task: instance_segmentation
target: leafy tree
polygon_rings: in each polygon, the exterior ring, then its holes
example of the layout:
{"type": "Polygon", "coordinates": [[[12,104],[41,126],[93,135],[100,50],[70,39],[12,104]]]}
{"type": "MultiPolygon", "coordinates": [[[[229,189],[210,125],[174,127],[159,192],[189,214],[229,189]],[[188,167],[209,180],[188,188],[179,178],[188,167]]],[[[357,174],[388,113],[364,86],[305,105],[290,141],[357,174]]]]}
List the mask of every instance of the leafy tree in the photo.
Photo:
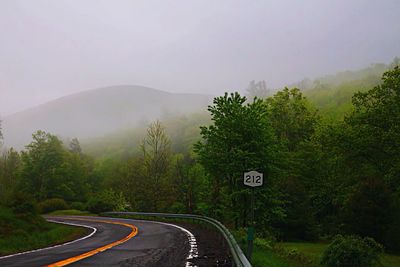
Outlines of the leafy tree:
{"type": "Polygon", "coordinates": [[[87,162],[78,155],[71,153],[65,149],[61,141],[55,136],[42,131],[37,131],[33,136],[33,140],[30,144],[26,146],[26,151],[22,152],[21,183],[22,190],[26,192],[33,192],[34,197],[40,201],[50,198],[61,198],[70,201],[77,200],[84,201],[88,190],[86,180],[90,172],[90,167],[86,164],[87,162]]]}
{"type": "Polygon", "coordinates": [[[61,141],[55,136],[42,131],[38,131],[32,135],[33,140],[30,144],[26,146],[27,150],[26,152],[22,152],[22,161],[23,163],[21,172],[22,186],[23,190],[27,192],[33,192],[34,196],[39,200],[44,200],[51,197],[59,197],[59,190],[62,183],[62,175],[61,166],[63,166],[64,158],[64,150],[61,141]]]}
{"type": "Polygon", "coordinates": [[[69,150],[74,153],[81,154],[82,154],[82,148],[81,148],[79,140],[77,138],[73,138],[70,143],[69,146],[69,150]]]}
{"type": "Polygon", "coordinates": [[[262,99],[264,99],[270,95],[271,95],[271,91],[267,88],[265,80],[257,82],[253,81],[251,81],[246,89],[246,96],[251,100],[255,98],[256,97],[262,99]]]}
{"type": "Polygon", "coordinates": [[[201,214],[208,215],[210,203],[209,198],[209,187],[205,173],[203,168],[200,164],[196,163],[195,159],[188,154],[184,155],[179,154],[175,157],[176,159],[175,170],[176,171],[174,183],[174,188],[176,188],[177,196],[178,196],[177,201],[183,204],[185,214],[186,213],[194,213],[194,211],[201,214]]]}
{"type": "Polygon", "coordinates": [[[384,233],[388,226],[390,211],[391,213],[391,194],[385,183],[380,179],[371,177],[364,180],[355,188],[345,203],[345,210],[343,215],[343,219],[347,228],[350,233],[362,236],[369,236],[380,242],[384,242],[384,233]]]}
{"type": "Polygon", "coordinates": [[[0,150],[3,144],[3,138],[2,127],[1,123],[2,125],[2,121],[0,119],[0,150]]]}
{"type": "Polygon", "coordinates": [[[392,70],[385,72],[382,77],[383,83],[366,92],[360,92],[355,94],[353,98],[354,112],[345,119],[349,127],[347,141],[352,146],[346,145],[343,148],[349,161],[356,162],[359,168],[355,168],[356,171],[365,175],[376,175],[384,177],[389,184],[392,190],[396,190],[400,185],[400,159],[398,156],[400,153],[400,68],[397,66],[392,70]]]}
{"type": "Polygon", "coordinates": [[[161,211],[166,211],[170,205],[175,202],[176,196],[175,188],[173,187],[172,178],[173,170],[172,157],[173,157],[169,138],[166,134],[165,129],[159,121],[152,122],[147,130],[147,134],[142,141],[138,155],[134,157],[126,163],[115,169],[111,183],[116,190],[124,193],[127,197],[133,209],[144,211],[150,211],[154,212],[161,211]]]}
{"type": "Polygon", "coordinates": [[[122,192],[118,193],[111,189],[107,189],[96,194],[89,198],[86,207],[90,212],[97,213],[105,212],[110,211],[125,211],[129,206],[122,192]]]}
{"type": "Polygon", "coordinates": [[[267,106],[268,106],[269,118],[276,135],[287,147],[289,151],[294,151],[302,141],[309,140],[313,134],[318,120],[317,110],[312,106],[302,94],[299,89],[295,88],[291,89],[285,88],[266,100],[267,106]]]}
{"type": "Polygon", "coordinates": [[[69,209],[69,207],[67,203],[62,199],[57,198],[53,198],[51,199],[47,199],[43,201],[38,203],[38,211],[41,213],[47,213],[58,210],[65,210],[69,209]]]}
{"type": "Polygon", "coordinates": [[[244,171],[253,170],[257,170],[267,174],[269,170],[269,165],[272,160],[271,150],[274,144],[273,133],[267,118],[267,108],[263,101],[259,99],[254,99],[254,101],[246,104],[246,97],[242,97],[239,93],[233,93],[229,95],[226,92],[225,95],[214,99],[213,104],[207,108],[211,114],[213,124],[207,127],[205,126],[201,127],[201,131],[202,141],[195,144],[195,149],[199,160],[211,177],[212,195],[211,199],[213,204],[214,216],[221,217],[227,214],[226,206],[229,202],[230,210],[234,211],[233,215],[236,219],[247,217],[245,205],[242,202],[249,203],[248,191],[242,188],[242,177],[244,171]],[[228,196],[229,201],[227,204],[225,196],[228,196]]]}
{"type": "Polygon", "coordinates": [[[8,205],[11,201],[16,192],[18,183],[18,171],[20,167],[20,154],[11,148],[11,149],[4,153],[0,159],[0,204],[8,205]]]}
{"type": "Polygon", "coordinates": [[[170,181],[171,167],[171,144],[166,134],[165,129],[159,121],[155,121],[148,127],[146,136],[143,140],[141,146],[141,150],[144,169],[143,176],[146,187],[150,189],[146,198],[149,202],[151,210],[158,211],[165,207],[166,196],[172,197],[165,190],[172,189],[167,187],[170,181]]]}
{"type": "Polygon", "coordinates": [[[310,240],[315,238],[315,232],[313,228],[314,225],[313,218],[308,195],[300,179],[293,177],[289,177],[289,178],[282,180],[279,185],[281,193],[283,193],[285,216],[278,224],[274,226],[281,230],[283,239],[310,240]]]}

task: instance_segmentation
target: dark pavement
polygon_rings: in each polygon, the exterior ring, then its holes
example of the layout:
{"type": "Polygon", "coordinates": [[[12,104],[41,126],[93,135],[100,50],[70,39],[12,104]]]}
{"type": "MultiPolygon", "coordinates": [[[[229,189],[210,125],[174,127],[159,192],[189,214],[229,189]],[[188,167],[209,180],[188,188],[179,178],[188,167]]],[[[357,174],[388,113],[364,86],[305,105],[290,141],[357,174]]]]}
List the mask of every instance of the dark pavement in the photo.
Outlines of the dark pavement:
{"type": "Polygon", "coordinates": [[[26,254],[18,255],[0,260],[0,266],[43,266],[73,257],[109,244],[122,239],[131,233],[132,229],[126,226],[85,220],[100,220],[126,223],[138,227],[138,234],[125,242],[109,249],[69,265],[67,266],[144,266],[148,267],[153,266],[173,267],[185,266],[186,262],[186,258],[190,249],[187,235],[181,230],[175,227],[154,222],[136,220],[99,217],[69,216],[58,216],[56,217],[46,217],[48,219],[91,226],[97,229],[96,233],[86,239],[70,244],[26,254]]]}

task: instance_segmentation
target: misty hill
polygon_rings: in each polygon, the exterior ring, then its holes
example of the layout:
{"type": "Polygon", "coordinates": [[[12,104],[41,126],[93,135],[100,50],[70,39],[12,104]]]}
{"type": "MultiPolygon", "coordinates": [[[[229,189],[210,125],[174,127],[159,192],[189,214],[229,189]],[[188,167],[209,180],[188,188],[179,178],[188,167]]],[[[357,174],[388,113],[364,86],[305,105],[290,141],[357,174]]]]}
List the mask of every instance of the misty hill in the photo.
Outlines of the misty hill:
{"type": "Polygon", "coordinates": [[[326,75],[313,80],[305,79],[288,87],[297,87],[304,91],[305,96],[312,102],[315,104],[322,114],[332,118],[340,119],[352,109],[351,100],[355,92],[362,91],[366,91],[381,83],[382,74],[386,71],[394,68],[394,66],[400,65],[400,58],[396,57],[390,64],[372,64],[368,67],[357,70],[345,71],[330,75],[326,75]]]}
{"type": "Polygon", "coordinates": [[[304,91],[315,89],[325,89],[323,88],[338,86],[338,85],[355,81],[365,80],[374,81],[379,80],[384,72],[395,67],[395,66],[400,65],[400,57],[395,57],[390,64],[380,63],[375,63],[363,68],[355,70],[351,70],[341,71],[334,74],[330,74],[319,77],[313,80],[306,78],[298,82],[289,85],[288,87],[296,87],[304,91]]]}
{"type": "Polygon", "coordinates": [[[96,89],[64,97],[12,115],[5,117],[3,121],[5,142],[6,146],[20,149],[31,141],[31,134],[39,129],[58,135],[63,138],[89,138],[102,136],[125,129],[133,128],[139,125],[148,123],[156,119],[163,119],[179,115],[191,113],[205,109],[211,100],[211,96],[196,94],[186,94],[170,93],[140,86],[115,86],[96,89]]]}

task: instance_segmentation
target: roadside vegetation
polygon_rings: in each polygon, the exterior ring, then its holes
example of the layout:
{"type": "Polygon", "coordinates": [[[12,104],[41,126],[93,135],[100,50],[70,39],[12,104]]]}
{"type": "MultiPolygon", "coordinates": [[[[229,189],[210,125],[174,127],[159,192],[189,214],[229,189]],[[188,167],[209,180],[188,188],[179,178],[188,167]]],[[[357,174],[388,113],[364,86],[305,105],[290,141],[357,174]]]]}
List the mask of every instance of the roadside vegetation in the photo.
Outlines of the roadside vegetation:
{"type": "MultiPolygon", "coordinates": [[[[34,132],[32,141],[21,153],[11,149],[5,150],[0,161],[0,206],[12,213],[6,216],[19,216],[19,209],[27,210],[24,205],[37,208],[41,213],[74,210],[95,213],[124,210],[200,214],[216,218],[234,230],[244,229],[250,224],[249,217],[250,191],[242,185],[244,171],[257,170],[265,174],[265,186],[256,190],[255,212],[257,241],[254,256],[255,266],[334,266],[325,254],[329,245],[336,247],[329,255],[337,260],[343,256],[340,251],[348,245],[363,248],[354,252],[362,265],[347,265],[343,263],[337,266],[394,266],[398,263],[396,254],[400,252],[400,69],[396,60],[389,66],[373,66],[365,71],[322,79],[309,85],[305,82],[297,87],[283,89],[271,95],[263,83],[252,83],[246,96],[234,92],[215,98],[206,115],[188,116],[166,122],[154,121],[144,130],[132,131],[132,142],[102,139],[88,145],[89,154],[82,148],[78,139],[63,141],[55,135],[41,131],[34,132]],[[383,69],[388,70],[378,80],[375,75],[383,69]],[[368,246],[370,253],[362,254],[368,246]],[[337,241],[340,235],[343,242],[337,241]]],[[[38,216],[31,220],[41,222],[38,216]]]]}
{"type": "Polygon", "coordinates": [[[16,212],[8,208],[0,207],[0,256],[2,256],[24,251],[27,251],[63,243],[76,239],[87,234],[87,229],[83,228],[46,222],[44,219],[37,214],[31,212],[33,210],[22,212],[16,212]]]}

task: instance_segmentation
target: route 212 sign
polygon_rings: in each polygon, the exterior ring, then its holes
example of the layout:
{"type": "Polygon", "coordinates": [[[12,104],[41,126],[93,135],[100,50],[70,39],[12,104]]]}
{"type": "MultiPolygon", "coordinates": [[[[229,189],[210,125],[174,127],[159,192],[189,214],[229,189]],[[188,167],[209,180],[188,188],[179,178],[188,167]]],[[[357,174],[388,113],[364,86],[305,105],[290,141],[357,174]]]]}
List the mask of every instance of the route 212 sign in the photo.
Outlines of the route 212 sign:
{"type": "Polygon", "coordinates": [[[260,173],[256,171],[252,171],[244,173],[244,185],[250,186],[251,187],[255,187],[262,186],[263,184],[263,173],[260,173]]]}

